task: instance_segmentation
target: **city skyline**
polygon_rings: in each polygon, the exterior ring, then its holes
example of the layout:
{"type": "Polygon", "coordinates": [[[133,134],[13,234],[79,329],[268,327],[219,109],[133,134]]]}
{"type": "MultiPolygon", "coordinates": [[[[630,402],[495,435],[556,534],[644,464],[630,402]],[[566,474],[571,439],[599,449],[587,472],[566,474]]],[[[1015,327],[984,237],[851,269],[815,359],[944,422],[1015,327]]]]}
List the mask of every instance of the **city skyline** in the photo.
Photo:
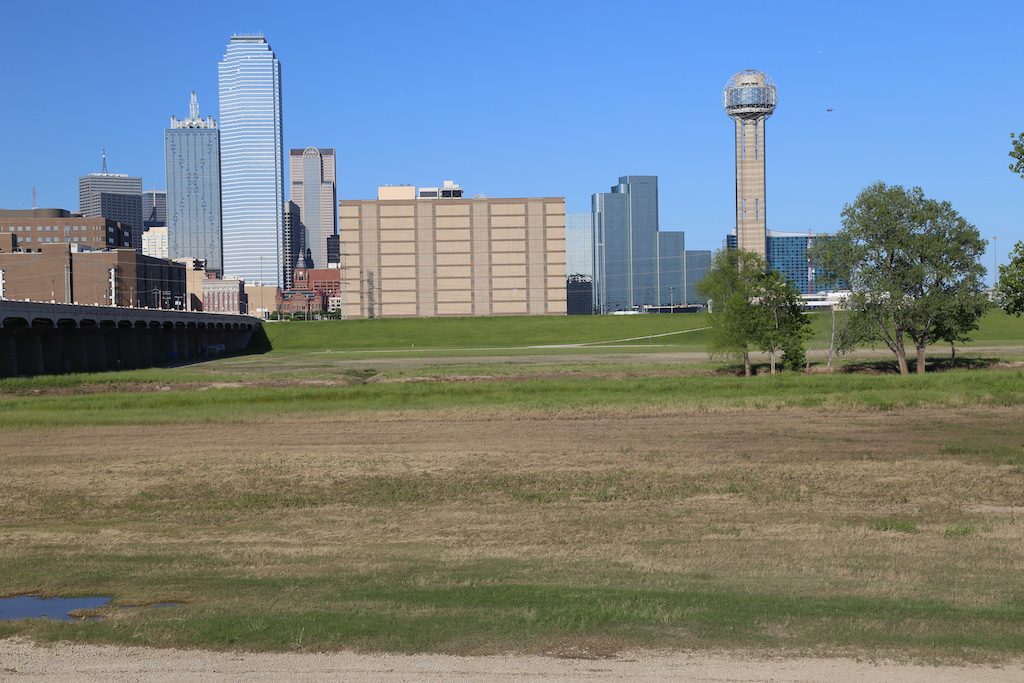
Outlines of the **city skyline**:
{"type": "Polygon", "coordinates": [[[110,79],[125,85],[114,94],[85,87],[96,70],[69,42],[34,51],[32,33],[12,27],[41,25],[43,7],[13,7],[4,44],[11,54],[33,54],[28,63],[3,75],[8,91],[34,96],[57,92],[72,106],[44,107],[27,118],[11,107],[0,114],[6,130],[19,130],[5,146],[0,208],[30,208],[35,186],[39,205],[75,209],[75,178],[99,170],[100,149],[106,148],[111,172],[143,177],[144,188],[163,188],[162,128],[184,93],[195,89],[206,103],[215,100],[215,66],[230,34],[261,27],[288,71],[285,142],[292,148],[314,143],[344,150],[338,172],[339,199],[369,197],[377,185],[457,177],[469,194],[566,196],[567,211],[586,211],[593,189],[622,174],[648,174],[660,177],[662,229],[686,231],[688,247],[717,249],[734,223],[733,125],[721,114],[721,83],[736,72],[753,67],[771,75],[784,95],[771,125],[772,229],[797,232],[836,230],[842,207],[873,181],[922,187],[928,196],[948,201],[989,239],[999,236],[1000,263],[1021,233],[1014,206],[1024,192],[1024,182],[1008,171],[1009,132],[1021,128],[1018,111],[1024,95],[1004,84],[1015,82],[1016,42],[1012,27],[1024,18],[1020,5],[963,8],[955,3],[870,3],[826,8],[795,2],[762,14],[755,29],[773,39],[737,42],[735,18],[729,8],[690,8],[662,2],[641,3],[626,12],[609,2],[478,6],[456,3],[440,17],[426,16],[411,2],[379,9],[355,4],[307,7],[283,16],[274,6],[227,3],[206,9],[203,20],[149,8],[123,13],[115,3],[91,9],[72,7],[53,19],[56,31],[117,31],[137,59],[103,63],[110,79]],[[319,26],[349,27],[344,41],[309,41],[306,27],[313,18],[319,26]],[[596,77],[626,89],[629,97],[603,98],[597,107],[590,91],[596,77]],[[409,70],[454,73],[442,79],[396,79],[409,70]],[[1000,107],[981,105],[999,92],[1000,107]],[[189,35],[188,50],[179,49],[182,34],[189,35]]]}

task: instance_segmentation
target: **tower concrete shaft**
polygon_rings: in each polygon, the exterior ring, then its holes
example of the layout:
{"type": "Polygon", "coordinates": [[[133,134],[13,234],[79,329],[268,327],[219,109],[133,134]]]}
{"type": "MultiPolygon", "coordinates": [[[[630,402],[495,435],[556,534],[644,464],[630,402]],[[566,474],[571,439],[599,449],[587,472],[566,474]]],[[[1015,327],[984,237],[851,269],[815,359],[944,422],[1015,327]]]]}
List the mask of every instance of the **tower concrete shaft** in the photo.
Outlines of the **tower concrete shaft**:
{"type": "Polygon", "coordinates": [[[765,204],[766,194],[765,171],[765,118],[739,118],[735,120],[736,141],[735,145],[736,161],[736,214],[737,246],[742,249],[753,251],[764,257],[766,253],[766,223],[765,204]]]}
{"type": "Polygon", "coordinates": [[[765,123],[775,110],[778,99],[776,86],[765,73],[754,70],[746,70],[736,74],[727,83],[723,92],[723,105],[727,115],[735,121],[736,187],[736,232],[738,248],[755,252],[766,257],[765,179],[765,123]]]}

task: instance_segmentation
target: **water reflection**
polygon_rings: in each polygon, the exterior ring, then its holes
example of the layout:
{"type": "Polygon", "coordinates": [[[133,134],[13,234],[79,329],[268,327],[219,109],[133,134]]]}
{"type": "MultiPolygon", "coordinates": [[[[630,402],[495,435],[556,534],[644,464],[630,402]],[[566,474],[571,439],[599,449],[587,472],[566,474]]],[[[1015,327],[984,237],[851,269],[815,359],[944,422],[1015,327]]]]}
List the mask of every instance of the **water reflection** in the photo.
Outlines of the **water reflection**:
{"type": "Polygon", "coordinates": [[[6,620],[30,618],[45,618],[68,621],[81,621],[70,616],[68,612],[81,609],[93,609],[107,605],[112,601],[112,597],[99,596],[74,598],[44,598],[34,595],[25,595],[7,598],[0,598],[0,620],[6,620]]]}

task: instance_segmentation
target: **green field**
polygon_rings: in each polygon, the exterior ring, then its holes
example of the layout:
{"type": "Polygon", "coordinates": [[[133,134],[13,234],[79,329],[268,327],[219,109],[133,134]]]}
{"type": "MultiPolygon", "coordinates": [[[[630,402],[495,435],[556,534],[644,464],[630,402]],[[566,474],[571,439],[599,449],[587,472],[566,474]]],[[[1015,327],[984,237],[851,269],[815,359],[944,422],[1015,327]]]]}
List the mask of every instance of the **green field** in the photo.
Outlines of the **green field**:
{"type": "Polygon", "coordinates": [[[0,595],[112,595],[114,606],[82,615],[102,618],[82,623],[0,622],[0,635],[214,649],[484,653],[523,652],[592,657],[638,648],[850,655],[932,661],[1011,661],[1024,655],[1024,430],[1024,323],[1000,313],[985,317],[973,345],[957,352],[967,367],[948,370],[948,347],[928,354],[934,373],[899,377],[885,355],[866,349],[842,360],[847,372],[800,374],[737,376],[736,368],[706,359],[699,332],[655,336],[703,327],[703,316],[287,322],[266,325],[274,350],[173,368],[0,380],[0,595]]]}

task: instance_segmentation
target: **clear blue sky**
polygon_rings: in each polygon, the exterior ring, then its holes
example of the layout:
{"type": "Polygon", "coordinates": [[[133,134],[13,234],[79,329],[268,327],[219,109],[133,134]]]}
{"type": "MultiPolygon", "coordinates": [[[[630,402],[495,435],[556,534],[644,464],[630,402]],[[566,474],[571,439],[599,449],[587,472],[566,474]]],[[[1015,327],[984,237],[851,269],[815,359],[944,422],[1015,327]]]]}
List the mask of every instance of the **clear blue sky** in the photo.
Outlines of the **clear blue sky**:
{"type": "Polygon", "coordinates": [[[285,149],[314,146],[338,149],[338,199],[374,198],[378,184],[437,185],[450,178],[470,192],[498,196],[565,196],[567,211],[588,211],[592,192],[606,192],[621,174],[658,175],[662,230],[685,230],[689,249],[717,249],[734,221],[733,129],[721,106],[721,90],[733,73],[750,68],[766,71],[779,87],[779,106],[767,125],[768,228],[779,230],[836,230],[843,206],[872,181],[922,187],[927,196],[948,201],[987,238],[997,236],[1000,263],[1023,232],[1024,180],[1008,172],[1010,131],[1024,132],[1024,2],[764,2],[744,16],[736,3],[634,2],[212,2],[199,3],[43,2],[6,6],[1,28],[0,208],[29,208],[36,186],[39,206],[78,210],[77,177],[101,170],[101,149],[107,148],[108,171],[142,176],[145,188],[164,189],[163,131],[172,115],[187,117],[190,90],[197,90],[203,116],[217,116],[217,67],[232,33],[263,32],[282,63],[285,149]]]}

